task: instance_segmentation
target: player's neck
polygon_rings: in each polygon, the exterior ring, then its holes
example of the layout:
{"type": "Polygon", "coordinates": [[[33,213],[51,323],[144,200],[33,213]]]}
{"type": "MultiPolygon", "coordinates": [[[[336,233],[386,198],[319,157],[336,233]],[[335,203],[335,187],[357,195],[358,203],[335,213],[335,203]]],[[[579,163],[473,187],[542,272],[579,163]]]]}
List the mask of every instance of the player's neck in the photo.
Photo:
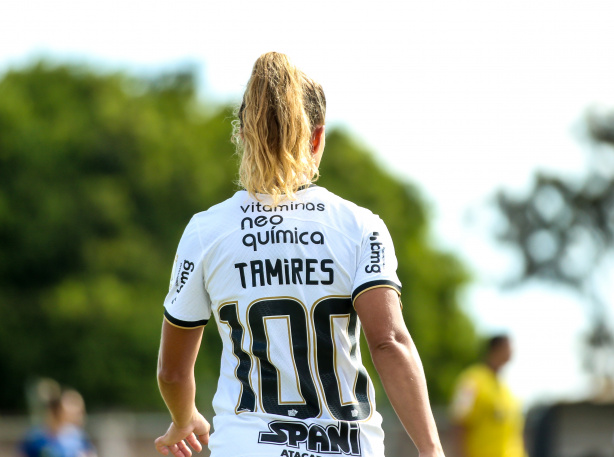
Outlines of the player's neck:
{"type": "Polygon", "coordinates": [[[486,366],[496,375],[498,375],[502,367],[503,366],[493,361],[487,360],[486,362],[486,366]]]}

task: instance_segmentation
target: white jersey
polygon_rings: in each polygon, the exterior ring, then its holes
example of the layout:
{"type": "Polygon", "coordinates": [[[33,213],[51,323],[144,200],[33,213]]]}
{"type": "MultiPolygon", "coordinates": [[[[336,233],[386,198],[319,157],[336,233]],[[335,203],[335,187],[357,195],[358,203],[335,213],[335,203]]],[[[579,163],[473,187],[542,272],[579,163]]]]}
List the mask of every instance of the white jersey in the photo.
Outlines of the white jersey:
{"type": "Polygon", "coordinates": [[[243,457],[317,457],[335,455],[380,457],[384,455],[381,417],[376,411],[373,385],[362,363],[359,344],[360,324],[353,306],[354,300],[362,293],[375,287],[390,287],[400,293],[400,284],[396,274],[397,262],[387,228],[378,216],[319,187],[313,185],[298,192],[296,201],[284,201],[272,208],[270,197],[261,194],[258,201],[242,190],[227,200],[194,216],[186,228],[179,245],[165,307],[165,317],[173,325],[189,328],[205,325],[213,316],[223,343],[219,383],[213,402],[216,415],[209,447],[214,457],[238,456],[243,457]]]}

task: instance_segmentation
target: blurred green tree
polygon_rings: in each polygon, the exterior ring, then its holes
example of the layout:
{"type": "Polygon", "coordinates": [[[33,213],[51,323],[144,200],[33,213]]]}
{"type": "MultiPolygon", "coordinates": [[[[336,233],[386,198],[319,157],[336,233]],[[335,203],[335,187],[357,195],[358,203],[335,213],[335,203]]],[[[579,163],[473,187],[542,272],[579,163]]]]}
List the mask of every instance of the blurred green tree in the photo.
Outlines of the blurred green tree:
{"type": "Polygon", "coordinates": [[[587,169],[577,176],[557,176],[544,172],[538,172],[529,193],[522,197],[503,190],[496,195],[496,205],[506,222],[505,226],[497,235],[499,240],[516,248],[521,255],[522,266],[519,276],[507,279],[505,286],[514,287],[535,279],[565,286],[577,293],[587,304],[587,311],[591,328],[586,335],[584,356],[586,367],[595,378],[600,395],[614,396],[614,327],[612,317],[611,293],[612,289],[611,260],[614,249],[614,111],[589,110],[584,118],[582,136],[588,145],[587,169]]]}
{"type": "MultiPolygon", "coordinates": [[[[237,165],[230,139],[231,107],[210,106],[198,100],[192,72],[176,72],[150,79],[130,77],[123,74],[102,74],[82,66],[52,65],[43,61],[25,69],[9,71],[0,81],[0,313],[3,317],[0,335],[0,411],[24,409],[24,382],[38,376],[48,376],[82,391],[90,407],[162,408],[154,377],[164,297],[176,246],[191,215],[233,195],[237,165]]],[[[456,373],[476,355],[476,337],[471,323],[459,309],[457,293],[469,278],[458,260],[429,246],[426,207],[416,189],[385,172],[345,131],[332,129],[327,138],[327,148],[321,171],[321,185],[380,214],[391,230],[400,262],[399,275],[404,285],[404,313],[422,356],[434,402],[443,402],[449,392],[456,373]]],[[[207,327],[196,371],[202,398],[209,399],[217,379],[221,343],[215,330],[207,327]]]]}

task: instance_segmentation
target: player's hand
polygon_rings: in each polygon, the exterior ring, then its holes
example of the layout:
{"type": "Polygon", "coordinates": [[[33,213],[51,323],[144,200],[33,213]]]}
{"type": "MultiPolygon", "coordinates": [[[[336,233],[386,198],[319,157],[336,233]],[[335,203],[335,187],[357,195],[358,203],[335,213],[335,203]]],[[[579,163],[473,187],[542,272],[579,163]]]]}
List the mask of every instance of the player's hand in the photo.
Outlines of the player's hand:
{"type": "Polygon", "coordinates": [[[166,456],[170,453],[176,457],[190,457],[192,452],[188,445],[189,444],[197,453],[202,451],[202,445],[207,445],[209,440],[210,423],[196,410],[190,424],[184,427],[178,427],[173,421],[166,433],[155,440],[155,446],[157,451],[161,454],[166,456]]]}

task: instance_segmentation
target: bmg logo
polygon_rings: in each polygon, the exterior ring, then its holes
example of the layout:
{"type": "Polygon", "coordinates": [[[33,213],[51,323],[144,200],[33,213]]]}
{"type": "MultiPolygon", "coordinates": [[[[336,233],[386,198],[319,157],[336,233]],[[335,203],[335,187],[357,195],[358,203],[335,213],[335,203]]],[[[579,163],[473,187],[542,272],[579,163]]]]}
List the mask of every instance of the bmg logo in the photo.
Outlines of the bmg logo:
{"type": "Polygon", "coordinates": [[[373,232],[369,238],[370,242],[370,249],[371,253],[370,258],[370,264],[365,267],[365,273],[381,273],[383,266],[385,265],[384,248],[383,244],[379,240],[379,232],[373,232]]]}

